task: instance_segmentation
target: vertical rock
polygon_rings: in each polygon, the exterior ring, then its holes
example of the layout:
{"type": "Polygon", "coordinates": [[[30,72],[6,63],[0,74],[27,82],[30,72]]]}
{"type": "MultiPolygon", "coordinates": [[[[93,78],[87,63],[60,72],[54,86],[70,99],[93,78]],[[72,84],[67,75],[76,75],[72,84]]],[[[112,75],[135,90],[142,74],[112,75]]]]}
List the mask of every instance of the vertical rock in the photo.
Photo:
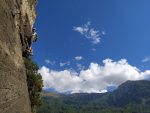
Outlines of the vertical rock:
{"type": "Polygon", "coordinates": [[[27,36],[31,34],[32,28],[36,15],[35,8],[36,0],[0,0],[0,52],[0,113],[31,113],[30,101],[29,98],[27,85],[25,68],[22,55],[23,50],[25,50],[27,46],[26,40],[27,36]]]}

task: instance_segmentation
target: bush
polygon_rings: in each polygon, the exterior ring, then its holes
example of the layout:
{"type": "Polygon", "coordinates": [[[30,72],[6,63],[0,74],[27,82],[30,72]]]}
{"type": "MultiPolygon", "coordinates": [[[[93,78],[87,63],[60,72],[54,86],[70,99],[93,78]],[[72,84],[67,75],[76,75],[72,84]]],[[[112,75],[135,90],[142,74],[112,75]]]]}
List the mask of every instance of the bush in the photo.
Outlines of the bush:
{"type": "Polygon", "coordinates": [[[33,62],[32,59],[28,58],[24,58],[25,67],[26,67],[27,82],[29,95],[31,103],[32,112],[35,113],[38,106],[40,106],[42,103],[41,94],[43,85],[42,76],[38,73],[38,69],[39,69],[36,63],[33,62]]]}

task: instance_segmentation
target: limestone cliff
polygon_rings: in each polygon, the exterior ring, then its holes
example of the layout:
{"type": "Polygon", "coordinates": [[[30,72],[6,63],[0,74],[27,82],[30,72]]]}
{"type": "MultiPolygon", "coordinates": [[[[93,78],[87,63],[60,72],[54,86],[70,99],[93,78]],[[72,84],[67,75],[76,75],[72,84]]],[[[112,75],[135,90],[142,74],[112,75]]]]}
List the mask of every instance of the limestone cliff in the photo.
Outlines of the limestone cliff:
{"type": "Polygon", "coordinates": [[[31,35],[32,31],[32,29],[35,19],[36,15],[35,8],[36,0],[0,0],[0,113],[31,113],[30,101],[29,98],[27,85],[26,78],[25,68],[23,60],[23,52],[26,48],[27,47],[26,38],[31,35]]]}

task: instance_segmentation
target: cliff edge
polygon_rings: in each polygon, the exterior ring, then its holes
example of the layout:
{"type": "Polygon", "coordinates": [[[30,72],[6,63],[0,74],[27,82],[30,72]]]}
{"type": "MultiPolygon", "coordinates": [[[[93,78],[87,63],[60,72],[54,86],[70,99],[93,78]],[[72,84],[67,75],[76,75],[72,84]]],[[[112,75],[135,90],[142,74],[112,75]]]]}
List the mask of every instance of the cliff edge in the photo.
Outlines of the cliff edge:
{"type": "Polygon", "coordinates": [[[26,38],[31,35],[32,31],[32,29],[36,16],[35,8],[36,2],[36,0],[1,0],[0,3],[0,55],[0,113],[31,113],[31,109],[28,91],[26,79],[26,73],[23,58],[23,53],[27,47],[26,38]]]}

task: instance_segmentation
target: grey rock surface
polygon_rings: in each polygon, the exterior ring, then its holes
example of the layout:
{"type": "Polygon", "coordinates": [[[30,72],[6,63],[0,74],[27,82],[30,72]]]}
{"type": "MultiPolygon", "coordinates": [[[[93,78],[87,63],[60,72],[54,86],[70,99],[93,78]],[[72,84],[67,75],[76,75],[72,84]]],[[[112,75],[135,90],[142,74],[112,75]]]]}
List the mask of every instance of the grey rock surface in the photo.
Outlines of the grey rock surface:
{"type": "Polygon", "coordinates": [[[36,0],[0,0],[0,113],[31,113],[30,101],[29,98],[27,85],[25,68],[22,55],[23,51],[26,49],[27,45],[26,40],[27,36],[31,34],[33,24],[34,24],[35,19],[36,15],[35,8],[36,0]]]}

